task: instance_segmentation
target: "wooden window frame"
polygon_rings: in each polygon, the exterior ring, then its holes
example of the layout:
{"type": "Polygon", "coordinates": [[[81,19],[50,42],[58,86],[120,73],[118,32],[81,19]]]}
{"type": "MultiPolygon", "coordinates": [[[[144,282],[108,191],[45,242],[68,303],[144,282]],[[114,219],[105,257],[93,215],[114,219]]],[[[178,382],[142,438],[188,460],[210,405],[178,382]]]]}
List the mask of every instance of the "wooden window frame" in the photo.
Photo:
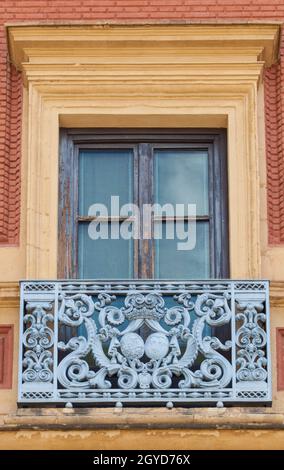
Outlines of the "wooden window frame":
{"type": "MultiPolygon", "coordinates": [[[[78,236],[77,232],[78,218],[78,157],[81,149],[102,148],[134,148],[134,178],[138,187],[137,192],[134,188],[134,202],[138,204],[140,200],[152,202],[153,198],[153,173],[151,152],[158,148],[191,148],[207,151],[209,156],[209,194],[210,278],[229,278],[228,198],[227,153],[226,129],[152,129],[60,129],[59,189],[58,246],[58,277],[63,279],[70,278],[77,278],[78,268],[78,236]],[[144,153],[142,163],[149,168],[141,168],[137,152],[144,153]],[[151,174],[150,185],[148,178],[151,174]]],[[[134,240],[134,278],[145,279],[150,279],[154,277],[154,245],[153,240],[134,240]]]]}

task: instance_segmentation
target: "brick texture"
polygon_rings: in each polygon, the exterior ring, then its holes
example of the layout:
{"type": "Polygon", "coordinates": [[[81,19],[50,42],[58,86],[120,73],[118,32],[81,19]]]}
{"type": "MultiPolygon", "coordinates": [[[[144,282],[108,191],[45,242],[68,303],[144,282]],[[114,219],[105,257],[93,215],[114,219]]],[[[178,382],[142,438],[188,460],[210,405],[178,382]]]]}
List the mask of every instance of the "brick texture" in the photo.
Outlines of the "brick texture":
{"type": "MultiPolygon", "coordinates": [[[[20,154],[22,99],[20,75],[9,63],[3,24],[7,22],[22,22],[35,21],[39,22],[74,21],[144,21],[178,21],[189,20],[196,21],[217,20],[221,21],[252,20],[271,20],[284,21],[284,0],[140,0],[23,0],[1,0],[0,5],[0,166],[0,244],[17,244],[19,240],[20,210],[20,154]]],[[[282,41],[280,62],[265,72],[265,105],[268,196],[269,243],[274,244],[284,243],[284,164],[283,160],[284,140],[284,41],[282,41]]]]}

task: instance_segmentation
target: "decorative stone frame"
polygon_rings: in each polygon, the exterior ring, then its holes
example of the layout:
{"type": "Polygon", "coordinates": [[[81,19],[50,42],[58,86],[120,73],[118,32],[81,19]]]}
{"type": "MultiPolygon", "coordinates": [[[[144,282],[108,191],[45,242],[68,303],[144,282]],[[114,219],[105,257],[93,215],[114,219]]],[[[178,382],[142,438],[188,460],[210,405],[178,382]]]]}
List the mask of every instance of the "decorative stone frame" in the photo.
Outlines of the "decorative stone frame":
{"type": "Polygon", "coordinates": [[[258,106],[262,107],[263,99],[261,83],[263,67],[271,65],[277,58],[279,26],[266,24],[218,25],[126,25],[22,26],[11,25],[7,27],[11,59],[16,66],[22,70],[27,94],[28,133],[25,145],[27,162],[27,211],[26,278],[57,278],[58,222],[58,177],[59,127],[228,127],[228,152],[230,263],[232,278],[258,278],[261,274],[261,230],[260,166],[264,155],[259,150],[263,145],[263,115],[258,115],[258,106]]]}

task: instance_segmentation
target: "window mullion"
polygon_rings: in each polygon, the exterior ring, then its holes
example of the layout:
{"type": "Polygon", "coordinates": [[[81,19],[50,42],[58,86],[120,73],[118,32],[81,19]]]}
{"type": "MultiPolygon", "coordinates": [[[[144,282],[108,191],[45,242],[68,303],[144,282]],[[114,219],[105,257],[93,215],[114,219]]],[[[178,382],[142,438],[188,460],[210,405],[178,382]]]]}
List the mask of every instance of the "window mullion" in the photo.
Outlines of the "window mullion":
{"type": "Polygon", "coordinates": [[[143,278],[148,279],[153,278],[153,242],[151,238],[152,226],[152,221],[147,221],[151,223],[147,228],[149,231],[149,238],[145,238],[146,221],[144,217],[143,210],[144,205],[148,204],[152,204],[153,182],[153,166],[151,145],[147,143],[142,143],[138,145],[139,159],[139,197],[140,219],[139,260],[139,278],[143,278]]]}

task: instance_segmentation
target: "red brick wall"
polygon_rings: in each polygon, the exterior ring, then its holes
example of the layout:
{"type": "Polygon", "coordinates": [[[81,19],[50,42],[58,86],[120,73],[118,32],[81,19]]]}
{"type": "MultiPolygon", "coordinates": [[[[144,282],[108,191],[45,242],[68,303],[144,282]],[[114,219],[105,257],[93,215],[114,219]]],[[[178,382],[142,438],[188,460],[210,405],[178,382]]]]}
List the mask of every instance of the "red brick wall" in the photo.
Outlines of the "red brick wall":
{"type": "MultiPolygon", "coordinates": [[[[119,21],[150,21],[215,20],[223,21],[238,20],[273,20],[284,21],[284,0],[115,0],[1,0],[0,5],[0,21],[1,25],[0,38],[0,244],[18,244],[19,236],[20,204],[20,138],[22,101],[21,96],[21,77],[9,63],[3,25],[7,22],[39,21],[44,22],[65,21],[102,21],[106,20],[119,21]]],[[[283,159],[284,135],[284,42],[282,40],[281,55],[281,62],[267,70],[265,78],[266,130],[267,154],[269,241],[273,244],[284,243],[284,164],[283,159]]]]}

